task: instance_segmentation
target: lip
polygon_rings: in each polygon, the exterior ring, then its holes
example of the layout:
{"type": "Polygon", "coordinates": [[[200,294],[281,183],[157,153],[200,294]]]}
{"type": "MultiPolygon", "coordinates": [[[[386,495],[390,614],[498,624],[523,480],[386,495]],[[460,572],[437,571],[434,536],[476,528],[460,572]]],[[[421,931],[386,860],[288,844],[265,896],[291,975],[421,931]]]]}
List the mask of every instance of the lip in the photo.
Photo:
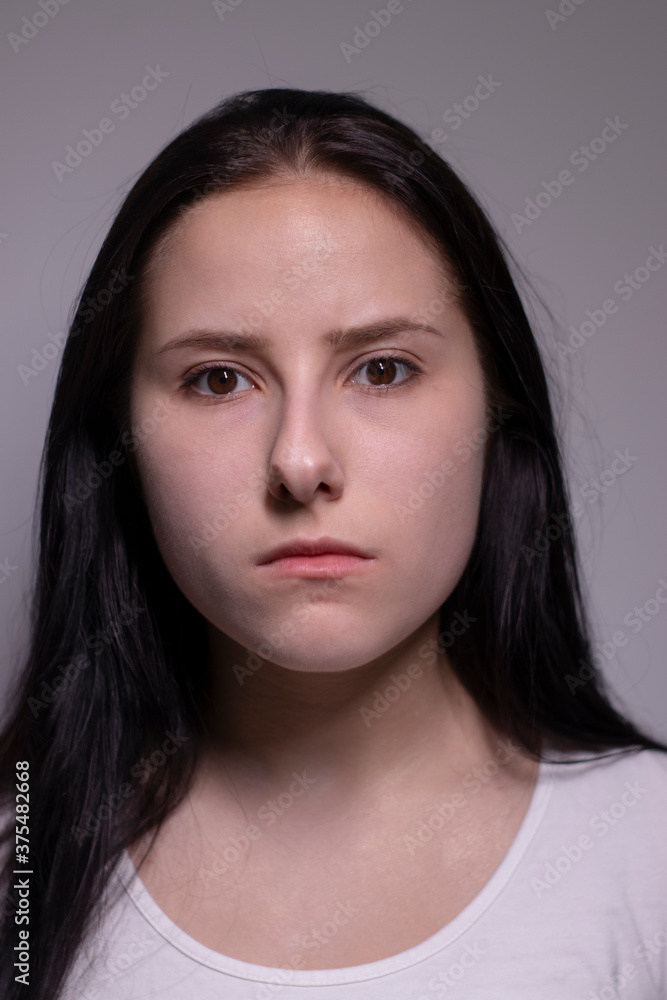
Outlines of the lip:
{"type": "MultiPolygon", "coordinates": [[[[346,559],[351,564],[356,560],[372,560],[373,556],[352,544],[329,537],[323,537],[316,539],[298,538],[274,547],[260,556],[256,565],[264,566],[297,557],[299,562],[307,564],[310,559],[314,560],[320,557],[327,557],[338,556],[341,566],[346,559]]],[[[314,561],[311,565],[316,566],[314,561]]]]}
{"type": "Polygon", "coordinates": [[[299,538],[275,547],[262,555],[256,564],[259,570],[272,576],[295,576],[315,578],[348,575],[366,571],[377,562],[374,556],[349,543],[329,537],[322,537],[317,539],[299,538]]]}
{"type": "Polygon", "coordinates": [[[327,578],[347,576],[368,571],[376,562],[375,558],[357,556],[332,552],[314,555],[294,555],[280,558],[258,566],[257,570],[263,575],[275,577],[288,577],[327,578]]]}

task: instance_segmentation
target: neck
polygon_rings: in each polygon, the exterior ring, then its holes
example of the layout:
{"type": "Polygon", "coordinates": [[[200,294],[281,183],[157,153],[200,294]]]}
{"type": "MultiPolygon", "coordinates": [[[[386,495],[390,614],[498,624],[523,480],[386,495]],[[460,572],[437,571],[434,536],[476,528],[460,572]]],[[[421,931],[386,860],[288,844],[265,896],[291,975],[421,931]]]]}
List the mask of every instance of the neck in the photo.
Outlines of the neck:
{"type": "Polygon", "coordinates": [[[386,786],[416,782],[422,787],[453,788],[469,770],[495,758],[503,735],[488,722],[456,676],[445,654],[427,657],[418,653],[439,632],[436,614],[403,643],[369,663],[343,671],[326,672],[294,670],[263,660],[256,669],[233,667],[248,662],[246,650],[218,630],[210,628],[211,647],[206,756],[209,765],[233,770],[235,779],[278,788],[295,772],[319,781],[321,790],[349,797],[386,786]]]}

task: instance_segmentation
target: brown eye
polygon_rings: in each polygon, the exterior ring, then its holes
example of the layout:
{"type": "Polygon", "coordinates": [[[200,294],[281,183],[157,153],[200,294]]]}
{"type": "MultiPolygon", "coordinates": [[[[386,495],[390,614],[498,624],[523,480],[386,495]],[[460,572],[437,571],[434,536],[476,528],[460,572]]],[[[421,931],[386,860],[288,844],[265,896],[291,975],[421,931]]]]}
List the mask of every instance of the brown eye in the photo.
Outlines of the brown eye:
{"type": "Polygon", "coordinates": [[[392,383],[396,374],[396,363],[391,359],[385,359],[377,358],[367,363],[369,381],[373,384],[378,385],[386,385],[392,383]]]}
{"type": "Polygon", "coordinates": [[[358,368],[353,381],[366,387],[374,387],[380,389],[398,387],[409,382],[420,373],[419,369],[411,363],[399,357],[385,356],[378,356],[367,361],[358,368]],[[366,369],[366,377],[367,381],[356,377],[366,369]],[[396,375],[403,376],[396,380],[396,375]],[[398,370],[403,368],[403,374],[398,370]]]}
{"type": "Polygon", "coordinates": [[[205,381],[209,389],[216,394],[226,394],[232,391],[237,386],[238,380],[237,374],[232,368],[223,368],[210,369],[205,375],[205,381]]]}
{"type": "Polygon", "coordinates": [[[242,390],[249,387],[253,387],[251,380],[241,372],[229,366],[223,364],[209,367],[194,373],[184,380],[183,384],[200,395],[225,397],[237,394],[236,390],[242,390]]]}

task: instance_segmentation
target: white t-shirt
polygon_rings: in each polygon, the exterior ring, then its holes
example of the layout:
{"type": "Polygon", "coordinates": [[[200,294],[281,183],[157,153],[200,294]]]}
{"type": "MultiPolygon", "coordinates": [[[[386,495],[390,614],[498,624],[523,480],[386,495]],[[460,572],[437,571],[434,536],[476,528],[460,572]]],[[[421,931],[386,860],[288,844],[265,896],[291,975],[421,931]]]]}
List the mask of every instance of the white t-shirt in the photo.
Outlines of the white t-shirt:
{"type": "MultiPolygon", "coordinates": [[[[667,1000],[667,753],[646,750],[590,763],[541,764],[531,803],[507,855],[478,895],[447,925],[411,949],[381,960],[346,968],[325,969],[273,968],[247,963],[209,949],[178,928],[158,907],[140,881],[127,853],[116,870],[126,887],[105,916],[100,939],[80,952],[80,960],[63,996],[91,1000],[254,1000],[322,998],[333,1000],[577,1000],[667,1000]]],[[[341,899],[337,920],[358,919],[341,899]]],[[[440,814],[435,811],[426,824],[438,828],[440,814]]],[[[324,946],[312,941],[326,955],[326,928],[322,928],[324,946]]]]}

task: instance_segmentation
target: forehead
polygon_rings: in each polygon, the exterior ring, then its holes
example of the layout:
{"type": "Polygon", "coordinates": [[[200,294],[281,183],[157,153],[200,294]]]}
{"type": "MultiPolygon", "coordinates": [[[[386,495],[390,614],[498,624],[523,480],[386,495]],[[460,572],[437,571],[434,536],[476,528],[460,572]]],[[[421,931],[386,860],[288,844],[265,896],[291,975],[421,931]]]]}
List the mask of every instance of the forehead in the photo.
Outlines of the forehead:
{"type": "Polygon", "coordinates": [[[442,256],[406,211],[373,188],[349,178],[330,174],[304,179],[272,179],[211,195],[186,210],[155,248],[146,271],[147,285],[168,284],[178,271],[198,272],[202,278],[212,271],[231,277],[241,271],[257,280],[297,266],[312,276],[356,273],[360,265],[366,278],[383,273],[395,281],[399,271],[412,281],[419,271],[427,281],[443,282],[447,269],[442,256]]]}
{"type": "Polygon", "coordinates": [[[257,333],[287,350],[320,349],[316,346],[325,331],[368,326],[388,317],[407,317],[414,322],[439,325],[466,343],[472,336],[456,283],[437,248],[400,206],[363,184],[333,175],[315,178],[257,183],[206,197],[183,214],[162,243],[142,280],[140,336],[137,344],[139,356],[149,356],[186,330],[223,329],[257,333]]]}

